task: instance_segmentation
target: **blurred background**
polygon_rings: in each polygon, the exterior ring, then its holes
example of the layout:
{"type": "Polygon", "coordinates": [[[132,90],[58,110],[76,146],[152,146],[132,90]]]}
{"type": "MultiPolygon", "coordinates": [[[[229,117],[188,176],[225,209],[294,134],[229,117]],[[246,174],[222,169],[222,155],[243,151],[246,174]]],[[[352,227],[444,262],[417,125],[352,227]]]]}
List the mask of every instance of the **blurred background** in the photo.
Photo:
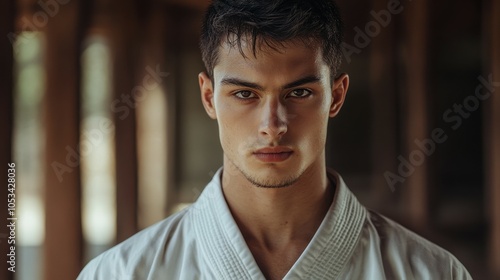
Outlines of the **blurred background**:
{"type": "MultiPolygon", "coordinates": [[[[0,7],[0,154],[3,182],[7,181],[7,162],[16,163],[16,273],[7,271],[8,227],[0,227],[0,279],[33,280],[75,279],[82,267],[93,257],[135,233],[193,202],[223,162],[216,122],[206,116],[199,98],[197,74],[204,70],[198,47],[200,23],[208,0],[2,0],[0,7]]],[[[474,279],[500,279],[500,0],[433,1],[427,0],[355,0],[338,2],[345,22],[342,71],[350,73],[351,85],[341,114],[330,122],[327,149],[327,164],[339,172],[362,203],[384,214],[452,252],[469,270],[474,279]]],[[[7,184],[2,182],[0,220],[7,220],[7,184]]]]}

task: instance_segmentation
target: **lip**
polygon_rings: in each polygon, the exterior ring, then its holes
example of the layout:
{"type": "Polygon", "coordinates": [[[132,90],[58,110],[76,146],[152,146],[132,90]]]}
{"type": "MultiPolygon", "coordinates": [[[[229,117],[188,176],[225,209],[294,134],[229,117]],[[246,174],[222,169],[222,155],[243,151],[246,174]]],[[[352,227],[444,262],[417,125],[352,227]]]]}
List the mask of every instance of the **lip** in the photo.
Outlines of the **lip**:
{"type": "Polygon", "coordinates": [[[281,147],[277,146],[279,147],[268,147],[256,150],[253,154],[260,160],[264,162],[280,162],[284,161],[290,157],[293,154],[293,150],[290,149],[286,147],[281,147]]]}

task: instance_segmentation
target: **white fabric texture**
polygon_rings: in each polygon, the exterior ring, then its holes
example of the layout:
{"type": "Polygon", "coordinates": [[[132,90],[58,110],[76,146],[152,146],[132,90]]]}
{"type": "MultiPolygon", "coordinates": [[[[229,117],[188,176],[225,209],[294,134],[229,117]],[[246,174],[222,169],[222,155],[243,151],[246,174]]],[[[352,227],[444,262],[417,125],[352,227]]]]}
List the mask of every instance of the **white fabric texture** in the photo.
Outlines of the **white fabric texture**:
{"type": "MultiPolygon", "coordinates": [[[[142,231],[93,259],[79,275],[78,280],[179,279],[265,279],[253,257],[226,203],[222,190],[220,178],[222,173],[221,167],[196,202],[189,207],[142,231]]],[[[329,171],[329,177],[335,187],[335,195],[331,206],[314,236],[304,251],[283,279],[472,279],[462,264],[447,251],[413,233],[385,217],[362,206],[349,190],[340,176],[333,171],[329,171]]]]}

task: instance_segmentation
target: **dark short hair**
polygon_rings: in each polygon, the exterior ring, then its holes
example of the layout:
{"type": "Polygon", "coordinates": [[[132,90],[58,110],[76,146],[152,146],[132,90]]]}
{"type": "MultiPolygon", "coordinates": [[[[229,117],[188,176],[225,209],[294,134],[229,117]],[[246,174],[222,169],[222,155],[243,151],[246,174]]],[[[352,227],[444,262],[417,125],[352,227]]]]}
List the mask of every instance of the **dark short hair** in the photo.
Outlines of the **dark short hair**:
{"type": "Polygon", "coordinates": [[[238,45],[240,52],[244,55],[242,49],[242,40],[249,39],[253,47],[253,54],[256,55],[256,48],[258,44],[263,43],[274,49],[286,42],[296,40],[300,40],[305,43],[313,43],[321,47],[324,60],[329,67],[333,79],[341,63],[342,22],[338,8],[333,0],[214,0],[208,8],[203,22],[200,43],[202,58],[209,76],[213,78],[213,70],[218,61],[219,48],[223,42],[227,42],[234,46],[238,45]]]}

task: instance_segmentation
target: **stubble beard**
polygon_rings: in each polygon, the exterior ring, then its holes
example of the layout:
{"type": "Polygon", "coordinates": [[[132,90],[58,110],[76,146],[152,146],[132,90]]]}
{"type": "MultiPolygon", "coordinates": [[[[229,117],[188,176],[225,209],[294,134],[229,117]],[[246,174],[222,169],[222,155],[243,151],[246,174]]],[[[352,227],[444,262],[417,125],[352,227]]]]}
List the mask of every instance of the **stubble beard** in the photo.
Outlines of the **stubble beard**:
{"type": "Polygon", "coordinates": [[[231,163],[245,178],[248,181],[253,185],[257,187],[262,188],[272,189],[289,187],[290,186],[297,182],[303,173],[304,172],[300,172],[300,174],[295,174],[279,181],[270,179],[269,178],[265,179],[261,179],[251,175],[242,168],[236,164],[230,159],[231,163]]]}

